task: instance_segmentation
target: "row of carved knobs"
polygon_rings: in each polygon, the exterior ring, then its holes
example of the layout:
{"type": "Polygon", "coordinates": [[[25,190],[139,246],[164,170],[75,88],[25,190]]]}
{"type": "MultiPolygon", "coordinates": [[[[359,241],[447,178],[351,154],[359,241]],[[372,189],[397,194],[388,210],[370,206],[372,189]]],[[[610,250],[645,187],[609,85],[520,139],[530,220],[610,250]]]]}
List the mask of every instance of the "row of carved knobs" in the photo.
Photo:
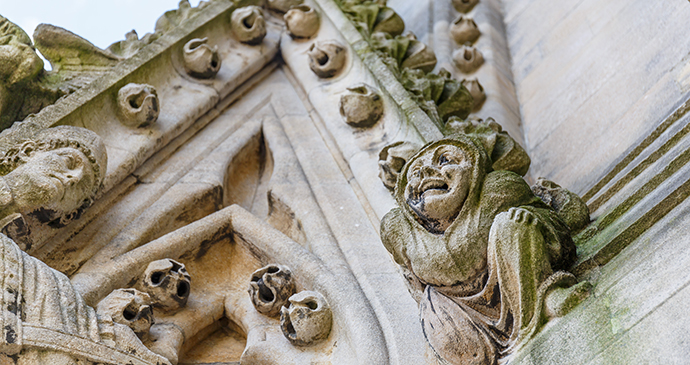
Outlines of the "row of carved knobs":
{"type": "Polygon", "coordinates": [[[184,264],[171,259],[162,259],[150,263],[144,273],[142,280],[138,285],[138,289],[132,288],[115,290],[97,304],[97,313],[103,318],[111,318],[114,322],[128,326],[141,338],[147,335],[150,328],[154,321],[153,307],[166,312],[174,312],[184,307],[188,300],[191,288],[191,278],[184,264]]]}
{"type": "MultiPolygon", "coordinates": [[[[139,128],[147,126],[155,122],[160,114],[160,103],[157,92],[153,85],[130,83],[120,89],[118,93],[117,102],[119,117],[122,123],[129,127],[139,128]]],[[[212,78],[220,71],[222,60],[218,52],[218,47],[209,45],[208,38],[196,38],[190,40],[182,47],[182,60],[186,74],[202,80],[212,78]]],[[[247,6],[234,11],[231,16],[231,28],[236,38],[243,43],[254,45],[261,43],[267,34],[266,25],[262,9],[257,6],[247,6]]]]}
{"type": "Polygon", "coordinates": [[[450,33],[455,42],[462,46],[453,52],[453,60],[456,66],[464,73],[471,73],[478,69],[484,62],[483,54],[473,45],[481,35],[481,33],[473,19],[464,15],[460,15],[453,23],[450,28],[450,33]]]}
{"type": "Polygon", "coordinates": [[[285,337],[295,346],[307,346],[319,343],[328,338],[332,327],[332,313],[329,305],[320,293],[312,291],[302,291],[296,294],[296,285],[290,269],[281,265],[272,264],[255,271],[252,275],[248,290],[252,303],[258,312],[270,317],[280,316],[280,327],[285,337]]]}
{"type": "MultiPolygon", "coordinates": [[[[481,33],[475,21],[470,17],[465,14],[471,11],[479,2],[479,0],[452,0],[453,5],[458,12],[463,13],[459,17],[455,19],[450,27],[450,33],[453,40],[461,46],[454,51],[452,56],[455,66],[463,73],[468,74],[472,73],[481,67],[484,62],[483,54],[474,45],[481,35],[481,33]]],[[[462,82],[469,91],[474,100],[473,111],[475,112],[479,110],[486,99],[486,95],[483,88],[476,78],[469,80],[463,80],[462,82]]]]}
{"type": "MultiPolygon", "coordinates": [[[[383,116],[383,100],[379,93],[372,87],[366,84],[362,83],[347,88],[346,92],[341,97],[339,107],[340,113],[348,125],[358,128],[367,128],[373,126],[383,116]]],[[[320,78],[331,78],[340,73],[345,66],[347,58],[346,49],[340,42],[333,40],[315,42],[311,46],[307,54],[310,69],[320,78]]]]}

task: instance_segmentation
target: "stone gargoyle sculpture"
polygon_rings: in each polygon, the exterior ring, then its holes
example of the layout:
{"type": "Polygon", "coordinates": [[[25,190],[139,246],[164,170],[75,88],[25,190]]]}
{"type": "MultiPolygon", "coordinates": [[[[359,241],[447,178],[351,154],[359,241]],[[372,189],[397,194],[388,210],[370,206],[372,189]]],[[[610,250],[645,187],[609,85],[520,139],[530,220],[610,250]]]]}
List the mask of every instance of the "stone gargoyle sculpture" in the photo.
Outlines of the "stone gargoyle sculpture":
{"type": "MultiPolygon", "coordinates": [[[[113,322],[112,318],[99,317],[93,308],[86,305],[82,297],[73,286],[68,277],[25,253],[12,239],[0,233],[0,363],[25,364],[169,364],[166,360],[150,352],[129,327],[113,322]]],[[[94,197],[104,178],[107,162],[105,146],[96,134],[83,128],[67,126],[44,129],[33,136],[8,147],[0,161],[0,222],[3,226],[16,214],[40,214],[48,223],[61,221],[82,209],[94,197]]]]}
{"type": "Polygon", "coordinates": [[[462,125],[462,133],[428,144],[408,160],[398,177],[395,193],[398,207],[391,210],[382,220],[381,235],[384,245],[406,274],[419,301],[421,321],[425,337],[437,356],[449,364],[493,364],[502,363],[541,328],[549,318],[562,315],[584,298],[589,290],[588,282],[578,283],[573,275],[565,271],[574,261],[575,251],[569,228],[555,210],[535,195],[522,177],[530,160],[521,148],[505,155],[507,142],[497,143],[496,137],[508,136],[489,121],[462,125]],[[492,157],[507,157],[510,163],[496,164],[492,157]]]}

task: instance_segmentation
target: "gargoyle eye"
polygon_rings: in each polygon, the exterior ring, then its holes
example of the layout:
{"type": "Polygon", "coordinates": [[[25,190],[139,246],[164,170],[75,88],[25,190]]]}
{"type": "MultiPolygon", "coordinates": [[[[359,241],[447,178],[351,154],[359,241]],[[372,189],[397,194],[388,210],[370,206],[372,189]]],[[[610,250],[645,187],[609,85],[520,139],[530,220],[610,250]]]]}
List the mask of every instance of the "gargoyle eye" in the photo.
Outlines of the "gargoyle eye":
{"type": "Polygon", "coordinates": [[[438,162],[440,166],[442,166],[451,163],[451,161],[445,154],[441,154],[438,159],[438,162]]]}

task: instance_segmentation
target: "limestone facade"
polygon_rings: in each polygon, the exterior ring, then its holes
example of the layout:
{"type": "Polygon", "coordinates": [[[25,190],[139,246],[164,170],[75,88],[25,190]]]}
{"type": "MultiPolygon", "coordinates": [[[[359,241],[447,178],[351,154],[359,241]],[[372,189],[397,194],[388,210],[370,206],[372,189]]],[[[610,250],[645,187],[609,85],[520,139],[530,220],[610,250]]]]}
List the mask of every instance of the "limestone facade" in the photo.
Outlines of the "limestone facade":
{"type": "Polygon", "coordinates": [[[687,360],[687,255],[690,82],[690,4],[680,0],[670,3],[582,0],[376,0],[208,0],[194,7],[185,0],[157,20],[155,32],[139,37],[134,31],[104,50],[56,25],[39,24],[32,39],[9,19],[0,16],[0,286],[0,364],[614,364],[683,363],[687,360]],[[46,72],[36,49],[52,64],[46,72]]]}

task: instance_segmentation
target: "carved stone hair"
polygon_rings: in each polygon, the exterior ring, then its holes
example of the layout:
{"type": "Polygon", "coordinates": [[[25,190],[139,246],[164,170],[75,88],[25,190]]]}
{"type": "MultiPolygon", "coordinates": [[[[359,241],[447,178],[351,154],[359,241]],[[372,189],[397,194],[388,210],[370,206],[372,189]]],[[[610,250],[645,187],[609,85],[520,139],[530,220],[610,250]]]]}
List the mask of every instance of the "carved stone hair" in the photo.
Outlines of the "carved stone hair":
{"type": "Polygon", "coordinates": [[[87,129],[73,126],[59,126],[38,131],[34,136],[17,141],[7,148],[4,156],[0,157],[0,176],[6,175],[21,165],[27,162],[31,153],[42,152],[65,148],[74,148],[83,153],[91,164],[94,175],[94,184],[90,193],[77,210],[70,212],[65,212],[65,215],[56,221],[47,222],[56,227],[64,226],[70,221],[79,217],[85,208],[91,205],[94,197],[101,187],[107,167],[107,155],[105,147],[100,137],[95,133],[87,129]]]}

